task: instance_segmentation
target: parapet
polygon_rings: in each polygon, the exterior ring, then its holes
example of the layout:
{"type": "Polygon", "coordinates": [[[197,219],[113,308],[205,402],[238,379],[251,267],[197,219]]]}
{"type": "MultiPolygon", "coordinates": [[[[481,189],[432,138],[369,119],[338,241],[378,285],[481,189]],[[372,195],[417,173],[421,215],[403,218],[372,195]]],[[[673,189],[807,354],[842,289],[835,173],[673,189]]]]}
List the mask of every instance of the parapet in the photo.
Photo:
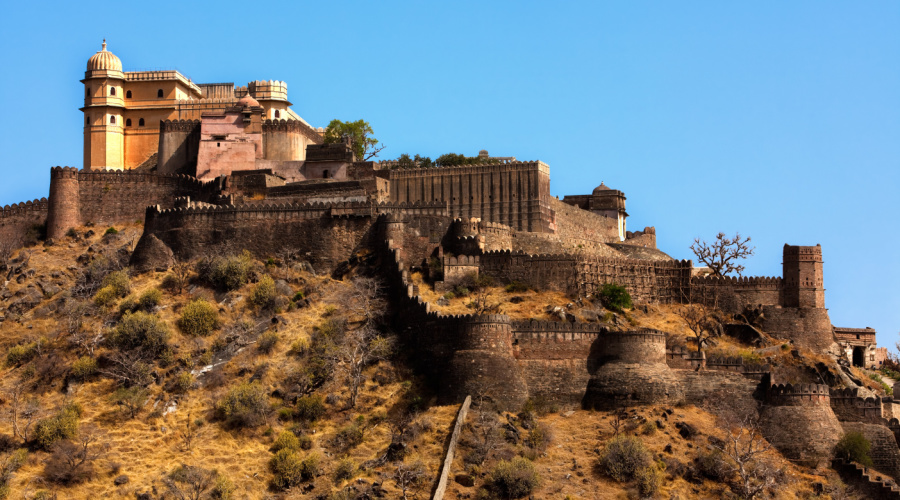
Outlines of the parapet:
{"type": "Polygon", "coordinates": [[[323,140],[322,136],[313,128],[307,124],[299,120],[278,119],[270,120],[266,119],[262,124],[262,129],[264,133],[271,132],[296,132],[304,135],[310,139],[316,144],[321,144],[323,140]]]}
{"type": "Polygon", "coordinates": [[[794,385],[789,383],[772,385],[767,392],[767,400],[769,404],[776,406],[828,406],[830,401],[830,390],[827,385],[817,384],[800,384],[794,385]]]}
{"type": "Polygon", "coordinates": [[[46,212],[48,209],[48,202],[47,198],[43,198],[0,207],[0,219],[22,215],[37,212],[46,212]]]}
{"type": "Polygon", "coordinates": [[[730,287],[736,289],[759,289],[778,290],[783,287],[783,279],[780,277],[748,277],[716,276],[696,276],[691,278],[691,286],[697,286],[720,287],[730,287]]]}
{"type": "Polygon", "coordinates": [[[162,120],[160,123],[160,132],[192,132],[200,127],[201,123],[200,120],[162,120]]]}
{"type": "Polygon", "coordinates": [[[830,390],[831,406],[838,419],[842,421],[851,421],[875,423],[883,423],[883,406],[880,398],[870,397],[864,398],[860,396],[858,388],[845,388],[830,390]]]}
{"type": "Polygon", "coordinates": [[[783,260],[791,261],[822,262],[822,251],[820,243],[814,246],[798,246],[785,244],[783,250],[783,260]]]}
{"type": "Polygon", "coordinates": [[[60,166],[51,167],[51,179],[77,179],[79,170],[77,167],[60,166]]]}

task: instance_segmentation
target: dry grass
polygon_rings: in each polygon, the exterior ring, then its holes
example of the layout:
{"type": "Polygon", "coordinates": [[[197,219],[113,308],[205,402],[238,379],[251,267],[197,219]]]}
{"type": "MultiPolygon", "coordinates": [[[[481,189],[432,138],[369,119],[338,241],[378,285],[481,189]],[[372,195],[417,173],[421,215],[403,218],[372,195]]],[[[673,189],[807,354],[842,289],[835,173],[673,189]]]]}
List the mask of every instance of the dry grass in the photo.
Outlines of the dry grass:
{"type": "MultiPolygon", "coordinates": [[[[541,486],[534,494],[534,498],[577,499],[622,499],[638,497],[636,488],[631,485],[616,482],[595,470],[600,449],[613,437],[612,417],[609,413],[578,410],[568,416],[564,413],[550,414],[538,420],[553,429],[554,439],[549,448],[534,461],[541,478],[541,486]]],[[[642,434],[639,426],[627,434],[639,436],[657,459],[675,459],[688,466],[708,445],[708,435],[723,436],[713,415],[694,407],[675,408],[674,414],[667,419],[660,418],[665,407],[642,407],[631,409],[629,422],[662,420],[665,427],[649,435],[642,434]],[[688,422],[701,432],[691,440],[682,439],[674,425],[677,422],[688,422]],[[671,445],[671,452],[664,451],[667,445],[671,445]]],[[[827,477],[809,474],[785,460],[776,452],[771,452],[769,457],[785,470],[787,480],[777,488],[775,498],[788,500],[812,495],[812,483],[820,482],[828,486],[831,473],[827,477]]],[[[672,470],[667,470],[659,493],[656,498],[724,498],[728,486],[708,480],[696,484],[679,477],[672,477],[672,470]]],[[[483,480],[477,478],[475,487],[464,487],[452,480],[446,499],[474,498],[483,480]]],[[[455,461],[452,476],[466,469],[460,455],[455,461]]],[[[491,463],[481,469],[489,470],[491,463]]]]}

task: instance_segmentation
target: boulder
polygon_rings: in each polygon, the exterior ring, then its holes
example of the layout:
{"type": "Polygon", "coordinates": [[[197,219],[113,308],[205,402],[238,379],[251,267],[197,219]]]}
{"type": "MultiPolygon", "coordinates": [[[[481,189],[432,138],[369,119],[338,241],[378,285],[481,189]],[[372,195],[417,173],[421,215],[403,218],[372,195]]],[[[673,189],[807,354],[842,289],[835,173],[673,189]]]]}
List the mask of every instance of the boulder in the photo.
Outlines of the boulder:
{"type": "Polygon", "coordinates": [[[145,234],[138,243],[137,247],[131,257],[130,262],[131,267],[139,273],[154,270],[161,271],[165,271],[175,263],[174,254],[170,248],[153,234],[145,234]]]}

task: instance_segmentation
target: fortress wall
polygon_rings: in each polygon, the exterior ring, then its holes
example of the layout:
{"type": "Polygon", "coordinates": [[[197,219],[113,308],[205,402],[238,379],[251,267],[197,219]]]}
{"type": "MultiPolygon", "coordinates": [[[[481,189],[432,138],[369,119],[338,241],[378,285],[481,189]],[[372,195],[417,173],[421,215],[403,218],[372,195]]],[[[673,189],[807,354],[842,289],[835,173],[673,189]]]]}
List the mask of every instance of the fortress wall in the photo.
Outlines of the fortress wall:
{"type": "Polygon", "coordinates": [[[514,231],[511,236],[512,245],[511,250],[528,254],[562,254],[585,255],[599,257],[621,258],[621,254],[617,252],[605,243],[598,243],[581,240],[575,242],[562,240],[557,234],[537,233],[531,233],[519,231],[514,231]]]}
{"type": "Polygon", "coordinates": [[[156,171],[161,174],[173,174],[181,172],[188,168],[195,170],[199,151],[200,135],[200,120],[164,120],[160,121],[158,166],[156,171]]]}
{"type": "Polygon", "coordinates": [[[830,393],[830,401],[832,409],[838,419],[843,422],[861,422],[882,425],[886,423],[883,407],[881,400],[873,397],[865,398],[860,397],[858,393],[858,388],[851,389],[847,388],[844,389],[832,389],[830,393]]]}
{"type": "Polygon", "coordinates": [[[308,184],[293,184],[268,188],[265,195],[267,200],[277,200],[278,202],[307,203],[365,202],[369,198],[368,194],[358,181],[346,181],[342,182],[332,182],[308,184]]]}
{"type": "Polygon", "coordinates": [[[824,352],[830,349],[834,342],[832,325],[826,308],[783,308],[775,306],[764,306],[761,324],[763,330],[774,337],[792,340],[795,345],[813,350],[817,352],[824,352]]]}
{"type": "Polygon", "coordinates": [[[268,160],[297,161],[305,160],[306,146],[310,144],[321,144],[324,139],[311,127],[298,120],[276,120],[265,120],[262,125],[263,147],[264,158],[268,160]]]}
{"type": "Polygon", "coordinates": [[[549,166],[540,162],[511,162],[500,164],[422,169],[389,170],[391,199],[400,202],[445,202],[449,204],[451,215],[459,217],[478,217],[485,221],[498,222],[519,230],[537,232],[552,232],[551,226],[552,212],[549,207],[549,166]]]}
{"type": "Polygon", "coordinates": [[[655,227],[645,227],[643,231],[637,231],[633,232],[629,231],[626,232],[626,239],[624,243],[631,245],[652,248],[657,248],[655,227]]]}
{"type": "Polygon", "coordinates": [[[590,379],[587,359],[517,359],[516,363],[522,373],[530,398],[540,398],[563,407],[580,407],[590,379]]]}
{"type": "Polygon", "coordinates": [[[49,204],[46,198],[3,206],[0,210],[0,241],[11,241],[17,247],[22,245],[27,234],[33,227],[44,224],[47,219],[49,204]]]}
{"type": "Polygon", "coordinates": [[[756,416],[759,410],[757,400],[753,397],[759,390],[760,380],[745,376],[739,373],[720,370],[706,370],[696,371],[692,369],[686,370],[676,370],[684,390],[685,402],[702,407],[729,412],[742,416],[756,416]]]}
{"type": "Polygon", "coordinates": [[[783,278],[777,277],[720,277],[708,276],[706,277],[692,277],[691,282],[691,302],[707,305],[711,307],[718,307],[728,312],[735,313],[741,312],[747,308],[755,308],[763,306],[776,306],[781,304],[784,286],[783,278]]]}
{"type": "Polygon", "coordinates": [[[864,435],[870,444],[869,456],[872,460],[874,469],[895,479],[900,481],[900,449],[894,435],[888,427],[869,423],[853,422],[841,422],[844,433],[858,432],[864,435]]]}
{"type": "Polygon", "coordinates": [[[539,288],[563,291],[570,294],[590,294],[598,292],[604,283],[616,283],[626,287],[634,300],[640,302],[679,303],[688,297],[688,283],[691,265],[690,261],[656,261],[629,259],[617,259],[566,254],[558,255],[531,255],[503,251],[483,253],[480,260],[480,271],[506,283],[517,281],[539,288]]]}
{"type": "Polygon", "coordinates": [[[586,360],[590,357],[592,347],[599,337],[607,332],[605,328],[597,324],[527,320],[513,322],[512,327],[514,343],[513,351],[516,358],[520,360],[586,360]]]}
{"type": "Polygon", "coordinates": [[[841,426],[831,408],[828,386],[815,384],[783,385],[772,385],[768,390],[767,401],[760,413],[760,427],[766,439],[788,459],[810,466],[816,466],[831,456],[834,447],[843,432],[841,426]]]}
{"type": "Polygon", "coordinates": [[[549,205],[554,214],[556,234],[564,241],[576,244],[591,244],[613,242],[619,243],[618,230],[618,220],[600,215],[594,213],[563,202],[552,196],[549,200],[549,205]]]}
{"type": "Polygon", "coordinates": [[[188,196],[195,200],[205,201],[212,197],[216,189],[212,183],[205,184],[192,177],[181,175],[164,175],[123,171],[94,171],[60,167],[53,167],[51,171],[50,197],[48,201],[48,237],[57,238],[63,236],[68,228],[90,222],[103,225],[131,222],[143,219],[146,207],[154,203],[167,208],[173,206],[175,197],[188,196]]]}

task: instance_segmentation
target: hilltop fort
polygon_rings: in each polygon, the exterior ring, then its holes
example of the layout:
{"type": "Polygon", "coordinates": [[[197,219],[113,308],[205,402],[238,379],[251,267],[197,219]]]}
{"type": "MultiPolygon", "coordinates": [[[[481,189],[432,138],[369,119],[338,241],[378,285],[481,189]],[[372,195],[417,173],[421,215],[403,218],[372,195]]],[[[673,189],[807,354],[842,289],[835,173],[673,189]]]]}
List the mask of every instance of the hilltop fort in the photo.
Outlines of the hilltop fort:
{"type": "Polygon", "coordinates": [[[878,367],[887,352],[876,347],[874,330],[833,327],[826,307],[823,250],[819,245],[784,245],[782,276],[726,278],[702,276],[689,260],[676,260],[657,248],[655,227],[629,230],[625,193],[601,183],[594,191],[557,198],[550,194],[550,166],[540,161],[493,158],[483,151],[481,164],[434,168],[404,168],[392,161],[372,162],[356,158],[349,141],[325,144],[322,128],[312,127],[292,109],[284,81],[255,81],[237,88],[231,83],[200,84],[175,71],[126,72],[104,42],[103,49],[89,59],[84,77],[84,168],[52,167],[48,198],[3,207],[0,213],[0,236],[21,239],[35,224],[45,224],[48,240],[61,240],[74,227],[143,221],[144,228],[130,261],[135,272],[162,269],[218,251],[246,249],[263,259],[285,249],[303,255],[316,272],[340,275],[341,268],[363,255],[380,262],[381,279],[389,286],[398,332],[421,356],[421,367],[449,402],[502,386],[496,397],[506,408],[518,408],[527,398],[539,396],[567,407],[612,408],[618,404],[695,403],[726,394],[731,405],[759,413],[767,438],[792,460],[816,462],[828,456],[844,425],[878,438],[878,470],[900,477],[900,424],[893,400],[822,385],[792,385],[774,379],[769,366],[669,347],[664,332],[647,329],[619,331],[595,322],[519,320],[502,314],[445,315],[424,298],[411,273],[423,272],[434,290],[449,290],[473,276],[488,276],[500,283],[521,283],[539,290],[557,290],[575,298],[593,296],[605,283],[623,284],[637,304],[704,304],[749,320],[732,328],[759,330],[790,345],[866,367],[878,367]]]}

